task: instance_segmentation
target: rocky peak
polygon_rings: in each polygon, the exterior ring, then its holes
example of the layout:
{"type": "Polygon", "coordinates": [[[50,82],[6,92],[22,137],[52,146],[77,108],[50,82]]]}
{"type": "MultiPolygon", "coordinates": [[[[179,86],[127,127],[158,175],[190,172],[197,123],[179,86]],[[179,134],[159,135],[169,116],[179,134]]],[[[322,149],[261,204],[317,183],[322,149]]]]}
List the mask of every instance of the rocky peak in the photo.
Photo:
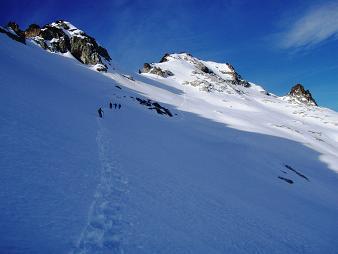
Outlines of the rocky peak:
{"type": "Polygon", "coordinates": [[[0,30],[0,32],[4,32],[15,39],[24,43],[26,39],[36,43],[44,49],[52,52],[61,53],[69,53],[82,63],[88,65],[93,65],[97,71],[107,71],[108,67],[110,64],[111,59],[107,50],[99,45],[98,44],[95,39],[73,25],[69,22],[63,20],[59,20],[50,24],[47,24],[42,27],[36,24],[32,24],[23,32],[16,23],[10,22],[7,26],[7,31],[0,30]]]}
{"type": "MultiPolygon", "coordinates": [[[[240,75],[235,70],[233,66],[228,63],[217,63],[208,61],[204,61],[194,57],[190,53],[184,52],[179,53],[167,53],[160,59],[159,63],[145,63],[142,69],[138,70],[142,74],[148,73],[157,75],[163,77],[167,77],[175,75],[177,81],[183,84],[189,84],[196,87],[203,91],[224,91],[227,86],[237,86],[250,87],[250,83],[242,79],[240,75]]],[[[230,90],[236,90],[236,88],[230,88],[230,90]]]]}
{"type": "Polygon", "coordinates": [[[232,76],[235,81],[238,81],[242,79],[240,75],[236,72],[235,68],[229,63],[226,63],[226,64],[229,69],[228,73],[227,71],[226,73],[232,76]]]}
{"type": "MultiPolygon", "coordinates": [[[[199,70],[205,73],[212,73],[212,71],[203,64],[195,59],[196,58],[193,58],[191,54],[184,52],[177,54],[171,54],[167,53],[160,59],[159,64],[169,62],[173,60],[177,60],[186,61],[193,65],[199,70]]],[[[169,70],[163,70],[159,65],[155,63],[149,64],[150,63],[145,63],[142,69],[139,70],[139,73],[149,73],[161,76],[162,77],[166,77],[175,75],[169,70]]]]}
{"type": "Polygon", "coordinates": [[[292,87],[290,92],[289,92],[288,96],[294,100],[301,103],[312,106],[317,106],[317,104],[313,97],[312,96],[309,90],[305,90],[305,88],[300,84],[296,84],[296,85],[292,87]]]}
{"type": "Polygon", "coordinates": [[[19,25],[14,22],[9,22],[6,27],[2,28],[1,26],[0,29],[0,33],[4,33],[5,34],[12,39],[24,44],[26,43],[25,41],[25,37],[23,32],[19,27],[19,25]]]}
{"type": "Polygon", "coordinates": [[[41,29],[39,25],[35,24],[31,24],[25,31],[24,34],[25,32],[25,37],[28,38],[34,37],[39,35],[41,31],[41,29]]]}
{"type": "Polygon", "coordinates": [[[167,62],[168,61],[167,57],[171,56],[170,55],[169,53],[165,53],[165,55],[161,58],[160,63],[167,62]]]}
{"type": "Polygon", "coordinates": [[[20,29],[18,24],[14,22],[10,22],[7,24],[7,28],[9,28],[13,30],[16,34],[20,36],[21,35],[23,34],[23,31],[20,29]]]}

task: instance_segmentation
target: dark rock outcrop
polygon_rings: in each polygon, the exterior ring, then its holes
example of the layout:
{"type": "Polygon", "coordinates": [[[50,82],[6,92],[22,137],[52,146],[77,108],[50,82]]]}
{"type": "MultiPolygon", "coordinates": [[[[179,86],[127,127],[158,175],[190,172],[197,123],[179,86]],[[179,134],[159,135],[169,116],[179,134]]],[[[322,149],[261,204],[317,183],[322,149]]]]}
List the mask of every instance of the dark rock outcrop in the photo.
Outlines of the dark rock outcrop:
{"type": "Polygon", "coordinates": [[[44,26],[39,35],[46,40],[51,41],[52,39],[52,51],[64,53],[68,51],[77,59],[81,62],[89,65],[104,64],[102,58],[106,60],[106,61],[110,61],[111,59],[106,49],[98,45],[95,39],[89,36],[82,31],[77,34],[72,35],[68,37],[69,32],[73,32],[67,24],[63,21],[57,21],[56,24],[58,25],[48,25],[44,26]]]}
{"type": "Polygon", "coordinates": [[[71,46],[70,51],[74,57],[84,64],[89,64],[94,65],[101,62],[99,54],[97,48],[98,48],[96,42],[94,45],[94,41],[90,38],[72,37],[70,43],[71,46]]]}
{"type": "Polygon", "coordinates": [[[139,70],[139,73],[149,73],[153,74],[166,78],[174,75],[171,71],[167,70],[163,70],[159,67],[153,66],[148,63],[145,63],[142,69],[139,70]]]}
{"type": "Polygon", "coordinates": [[[7,24],[7,28],[9,28],[13,30],[19,37],[24,37],[24,32],[20,29],[18,24],[14,22],[10,22],[7,24]]]}
{"type": "Polygon", "coordinates": [[[278,176],[278,178],[290,184],[293,184],[295,182],[293,180],[280,176],[278,176]]]}
{"type": "Polygon", "coordinates": [[[26,38],[38,44],[44,49],[54,52],[65,53],[69,52],[78,60],[82,63],[89,65],[97,65],[97,71],[107,71],[108,65],[111,59],[107,50],[99,45],[98,44],[95,39],[86,34],[82,31],[76,28],[66,21],[60,20],[42,27],[36,24],[32,24],[23,32],[16,23],[10,22],[7,26],[7,30],[0,28],[0,32],[4,33],[13,39],[25,43],[26,38]]]}
{"type": "Polygon", "coordinates": [[[303,174],[296,170],[290,166],[288,165],[284,165],[285,167],[296,174],[302,178],[306,179],[305,180],[309,181],[308,177],[307,177],[303,174]]]}
{"type": "Polygon", "coordinates": [[[149,73],[153,74],[166,78],[170,76],[173,76],[174,75],[171,71],[167,70],[162,70],[162,69],[158,67],[154,67],[154,69],[153,67],[149,73]]]}
{"type": "Polygon", "coordinates": [[[122,76],[132,81],[136,81],[135,80],[132,76],[124,74],[122,74],[122,76]]]}
{"type": "Polygon", "coordinates": [[[40,36],[44,39],[48,41],[52,40],[53,39],[58,39],[66,37],[68,37],[63,31],[63,30],[54,26],[49,25],[45,25],[38,35],[39,36],[40,36]]]}
{"type": "Polygon", "coordinates": [[[112,60],[108,52],[108,50],[99,45],[98,46],[96,42],[97,47],[97,51],[99,55],[105,59],[105,60],[110,61],[112,60]]]}
{"type": "Polygon", "coordinates": [[[160,63],[167,62],[168,61],[167,57],[171,55],[169,53],[165,53],[165,55],[161,58],[160,63]]]}
{"type": "Polygon", "coordinates": [[[207,73],[210,74],[214,72],[208,68],[207,67],[203,65],[201,68],[201,71],[205,72],[203,73],[207,73]]]}
{"type": "Polygon", "coordinates": [[[173,117],[173,115],[170,111],[170,110],[162,106],[157,102],[155,102],[149,99],[142,99],[137,97],[136,100],[142,105],[148,107],[148,109],[153,110],[155,110],[158,114],[162,115],[166,115],[170,117],[173,117]]]}
{"type": "Polygon", "coordinates": [[[5,34],[10,38],[21,43],[26,44],[26,42],[25,37],[23,32],[15,22],[9,22],[7,26],[5,28],[1,28],[0,26],[0,33],[4,33],[5,34]]]}
{"type": "Polygon", "coordinates": [[[194,57],[191,55],[193,54],[183,51],[181,52],[180,53],[180,54],[184,54],[190,57],[194,57]]]}
{"type": "Polygon", "coordinates": [[[230,63],[226,63],[226,64],[230,70],[230,72],[225,73],[228,74],[232,76],[233,80],[233,84],[236,85],[240,85],[246,87],[250,87],[250,83],[242,79],[242,77],[236,72],[234,68],[230,63]]]}
{"type": "Polygon", "coordinates": [[[35,24],[31,24],[26,30],[24,33],[25,33],[25,37],[28,38],[35,37],[39,35],[41,33],[41,29],[39,25],[35,24]]]}
{"type": "Polygon", "coordinates": [[[301,84],[297,84],[291,88],[291,90],[288,95],[292,98],[299,102],[300,102],[306,105],[313,106],[318,106],[316,102],[312,96],[309,90],[305,90],[305,89],[301,84]]]}
{"type": "Polygon", "coordinates": [[[71,48],[70,40],[68,36],[63,30],[53,26],[49,25],[44,26],[41,30],[37,25],[31,25],[25,32],[27,38],[30,38],[41,46],[42,48],[47,49],[53,52],[57,52],[64,53],[69,52],[71,48]]]}
{"type": "Polygon", "coordinates": [[[152,67],[151,66],[149,63],[144,63],[143,68],[139,70],[140,75],[142,73],[149,73],[152,67]]]}
{"type": "Polygon", "coordinates": [[[201,70],[203,73],[209,74],[213,74],[213,71],[211,70],[206,66],[202,63],[198,61],[195,61],[194,64],[195,65],[197,69],[201,70]]]}

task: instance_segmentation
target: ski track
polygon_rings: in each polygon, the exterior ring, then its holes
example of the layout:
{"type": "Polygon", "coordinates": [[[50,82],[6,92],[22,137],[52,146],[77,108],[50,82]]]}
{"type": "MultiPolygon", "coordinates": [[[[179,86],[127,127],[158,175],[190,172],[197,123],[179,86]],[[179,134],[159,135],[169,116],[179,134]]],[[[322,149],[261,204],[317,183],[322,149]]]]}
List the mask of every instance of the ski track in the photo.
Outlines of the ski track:
{"type": "Polygon", "coordinates": [[[98,147],[99,159],[101,163],[101,178],[95,194],[94,199],[90,208],[88,216],[88,221],[75,247],[70,254],[103,253],[124,253],[122,246],[123,246],[123,241],[124,229],[127,223],[122,216],[122,210],[124,206],[127,190],[127,180],[121,175],[121,168],[116,158],[118,158],[116,151],[113,151],[110,137],[108,132],[103,126],[100,119],[98,119],[98,130],[96,140],[98,147]]]}

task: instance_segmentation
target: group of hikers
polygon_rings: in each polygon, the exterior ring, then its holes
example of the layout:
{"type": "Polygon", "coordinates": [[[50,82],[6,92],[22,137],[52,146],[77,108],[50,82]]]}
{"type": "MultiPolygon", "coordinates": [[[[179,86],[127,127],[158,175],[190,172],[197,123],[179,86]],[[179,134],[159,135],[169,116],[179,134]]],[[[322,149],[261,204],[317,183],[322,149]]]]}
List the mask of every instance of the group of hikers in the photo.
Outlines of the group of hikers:
{"type": "MultiPolygon", "coordinates": [[[[121,109],[121,104],[114,103],[114,104],[111,102],[109,102],[109,108],[112,109],[113,109],[113,105],[114,105],[114,109],[121,109]]],[[[102,118],[104,113],[103,109],[100,107],[98,110],[98,114],[100,118],[102,118]]]]}
{"type": "Polygon", "coordinates": [[[121,104],[117,104],[117,103],[112,104],[112,102],[109,103],[109,107],[111,110],[114,104],[114,108],[117,109],[117,108],[120,109],[121,108],[121,104]]]}

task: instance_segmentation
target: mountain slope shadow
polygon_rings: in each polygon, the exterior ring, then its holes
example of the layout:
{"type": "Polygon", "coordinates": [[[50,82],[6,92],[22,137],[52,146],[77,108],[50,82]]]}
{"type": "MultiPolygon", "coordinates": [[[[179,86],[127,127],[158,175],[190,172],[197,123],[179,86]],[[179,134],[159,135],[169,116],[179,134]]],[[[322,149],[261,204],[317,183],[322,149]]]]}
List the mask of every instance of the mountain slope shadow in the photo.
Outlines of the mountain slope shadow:
{"type": "Polygon", "coordinates": [[[145,75],[136,74],[137,76],[137,80],[145,83],[152,86],[163,89],[175,94],[180,95],[184,93],[183,90],[173,87],[157,81],[149,77],[143,76],[145,75]]]}
{"type": "Polygon", "coordinates": [[[112,120],[107,119],[106,124],[114,130],[121,130],[113,134],[114,145],[120,152],[123,171],[130,183],[130,190],[125,212],[133,227],[127,237],[125,249],[130,250],[137,248],[138,253],[156,252],[165,253],[175,252],[210,253],[227,250],[232,253],[241,253],[256,250],[262,253],[317,253],[320,249],[330,253],[335,253],[335,239],[338,235],[338,201],[336,193],[338,192],[338,177],[327,165],[319,160],[320,154],[300,143],[279,137],[238,130],[192,113],[180,111],[170,104],[160,103],[179,115],[184,113],[184,119],[162,117],[155,114],[143,114],[137,113],[139,109],[131,105],[127,113],[114,116],[112,120]],[[284,179],[290,179],[294,184],[290,184],[279,177],[281,170],[285,169],[285,164],[291,165],[299,170],[312,181],[307,181],[292,172],[285,172],[284,179]],[[138,126],[133,129],[127,126],[138,126]],[[125,141],[128,136],[127,147],[125,141]]]}

